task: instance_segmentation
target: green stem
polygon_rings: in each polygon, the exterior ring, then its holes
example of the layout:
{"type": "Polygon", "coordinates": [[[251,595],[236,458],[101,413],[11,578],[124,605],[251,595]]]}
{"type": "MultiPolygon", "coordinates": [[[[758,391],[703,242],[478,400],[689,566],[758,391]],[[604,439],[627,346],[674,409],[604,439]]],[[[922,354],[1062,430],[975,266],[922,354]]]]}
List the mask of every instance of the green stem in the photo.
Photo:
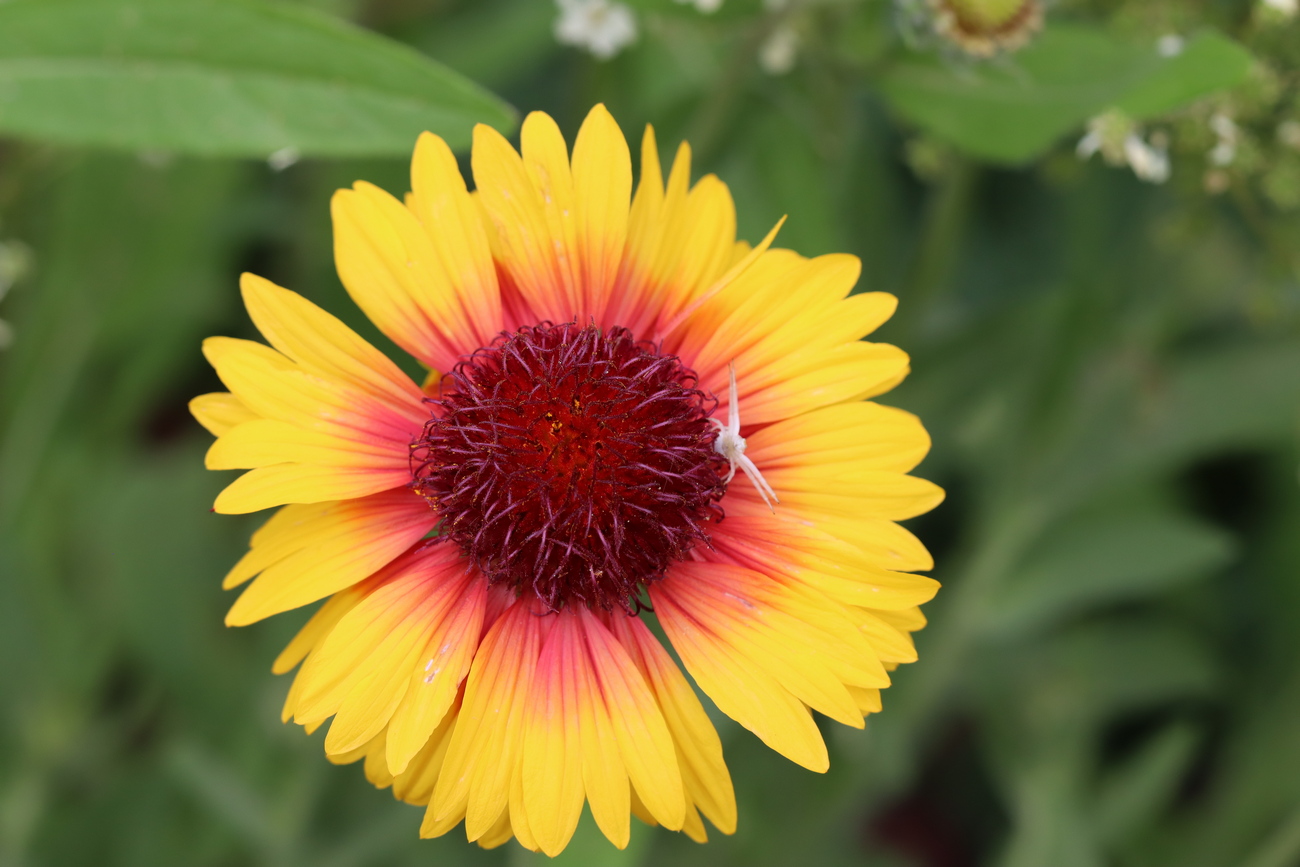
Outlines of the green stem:
{"type": "Polygon", "coordinates": [[[1257,848],[1253,854],[1242,863],[1242,867],[1291,867],[1300,862],[1300,808],[1296,808],[1265,841],[1257,848]]]}
{"type": "Polygon", "coordinates": [[[978,172],[970,161],[957,157],[951,169],[931,195],[917,252],[900,294],[899,324],[907,335],[913,336],[940,299],[944,290],[951,286],[951,277],[959,256],[978,172]]]}
{"type": "Polygon", "coordinates": [[[921,724],[932,717],[950,691],[971,652],[978,642],[986,620],[990,601],[1008,574],[1048,521],[1053,510],[1043,501],[1026,497],[995,512],[980,545],[973,553],[966,566],[951,581],[952,587],[933,633],[934,641],[925,651],[925,665],[918,668],[901,699],[901,715],[921,724]]]}

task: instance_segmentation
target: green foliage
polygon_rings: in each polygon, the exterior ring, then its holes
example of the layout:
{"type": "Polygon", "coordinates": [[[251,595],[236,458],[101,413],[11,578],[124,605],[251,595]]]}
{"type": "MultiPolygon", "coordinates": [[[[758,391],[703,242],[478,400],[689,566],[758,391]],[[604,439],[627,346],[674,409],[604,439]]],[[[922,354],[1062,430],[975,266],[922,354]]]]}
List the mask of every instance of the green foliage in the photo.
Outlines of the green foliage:
{"type": "Polygon", "coordinates": [[[69,144],[172,151],[198,155],[263,157],[288,147],[303,155],[398,155],[406,153],[414,136],[427,128],[463,147],[472,123],[483,122],[505,129],[513,123],[513,111],[489,93],[416,52],[319,13],[282,4],[243,0],[13,0],[0,6],[0,132],[69,144]]]}
{"type": "Polygon", "coordinates": [[[921,662],[901,668],[865,733],[826,723],[832,771],[821,777],[792,766],[731,721],[715,715],[738,792],[740,831],[705,844],[635,823],[630,848],[614,852],[586,815],[561,865],[1129,867],[1285,867],[1300,862],[1300,664],[1300,226],[1287,206],[1287,169],[1297,158],[1283,125],[1296,111],[1300,23],[1241,5],[1143,0],[1074,3],[1020,53],[977,62],[896,25],[923,5],[863,0],[767,4],[729,0],[712,16],[669,0],[637,0],[640,41],[607,64],[555,44],[552,5],[541,0],[267,3],[227,0],[12,0],[0,4],[0,129],[16,138],[0,142],[0,243],[31,261],[0,305],[16,336],[0,361],[0,865],[536,865],[547,861],[512,844],[486,853],[459,836],[418,841],[419,812],[322,758],[321,738],[278,723],[287,682],[266,669],[307,611],[236,631],[223,627],[222,578],[259,522],[207,511],[226,477],[201,469],[207,437],[184,413],[187,398],[219,386],[197,349],[206,334],[255,335],[238,303],[237,272],[250,269],[306,294],[396,354],[354,308],[333,273],[328,202],[332,190],[364,177],[400,195],[415,134],[427,126],[463,147],[474,121],[509,127],[513,114],[464,75],[523,108],[549,110],[571,137],[592,102],[605,100],[633,142],[651,121],[664,156],[689,137],[699,173],[715,171],[733,188],[742,235],[754,241],[788,213],[779,243],[809,254],[848,250],[864,259],[862,288],[897,293],[901,312],[879,335],[911,352],[914,374],[884,401],[920,413],[936,443],[920,473],[950,488],[950,501],[912,527],[935,551],[942,590],[918,639],[921,662]],[[1173,136],[1174,176],[1160,188],[1073,155],[1088,118],[1110,108],[1173,136]],[[1225,196],[1205,192],[1214,114],[1231,115],[1241,133],[1225,196]],[[762,71],[762,48],[781,27],[798,34],[797,66],[784,76],[762,71]],[[286,146],[315,157],[280,171],[225,156],[263,157],[286,146]],[[1152,46],[1170,32],[1196,33],[1174,57],[1152,46]],[[368,31],[321,12],[353,15],[368,31]]]}
{"type": "Polygon", "coordinates": [[[1023,50],[996,63],[979,65],[928,54],[912,55],[891,66],[881,77],[880,88],[893,107],[912,123],[978,157],[998,162],[1019,163],[1038,157],[1063,136],[1108,107],[1119,107],[1136,118],[1153,117],[1180,107],[1197,98],[1241,82],[1249,68],[1250,56],[1231,41],[1211,32],[1195,38],[1176,57],[1161,57],[1153,44],[1134,45],[1092,27],[1056,25],[1023,50]]]}

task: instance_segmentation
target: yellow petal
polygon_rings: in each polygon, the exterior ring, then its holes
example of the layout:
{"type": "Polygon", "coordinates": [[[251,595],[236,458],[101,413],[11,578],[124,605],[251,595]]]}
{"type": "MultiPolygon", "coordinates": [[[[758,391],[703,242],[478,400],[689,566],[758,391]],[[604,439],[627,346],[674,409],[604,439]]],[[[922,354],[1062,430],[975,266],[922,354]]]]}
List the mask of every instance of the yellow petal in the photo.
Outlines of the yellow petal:
{"type": "Polygon", "coordinates": [[[579,679],[578,671],[586,668],[585,654],[575,615],[567,609],[550,616],[555,619],[541,651],[529,696],[522,747],[521,768],[522,802],[533,837],[542,851],[553,857],[563,850],[576,829],[584,800],[580,687],[585,685],[585,678],[579,679]]]}
{"type": "Polygon", "coordinates": [[[374,578],[374,588],[340,621],[308,659],[301,675],[307,680],[294,718],[303,725],[337,714],[325,743],[328,752],[345,752],[368,740],[387,724],[406,691],[414,669],[449,602],[448,597],[464,586],[465,571],[457,550],[445,545],[434,545],[400,558],[374,578]]]}
{"type": "Polygon", "coordinates": [[[408,207],[383,190],[360,181],[350,190],[339,190],[332,199],[331,208],[334,217],[335,255],[340,277],[353,300],[388,337],[427,366],[447,370],[458,358],[484,344],[491,334],[486,329],[501,322],[476,324],[445,266],[432,237],[408,207]]]}
{"type": "Polygon", "coordinates": [[[860,341],[840,345],[817,353],[801,352],[787,356],[783,365],[763,370],[747,370],[744,357],[736,359],[737,380],[746,383],[739,394],[743,422],[750,426],[781,420],[824,406],[866,398],[881,393],[901,380],[909,369],[909,357],[897,347],[860,341]]]}
{"type": "Polygon", "coordinates": [[[476,842],[481,848],[491,850],[507,843],[514,835],[510,815],[504,811],[495,825],[481,836],[476,842]]]}
{"type": "Polygon", "coordinates": [[[405,770],[395,776],[393,784],[393,795],[409,804],[424,806],[429,803],[444,761],[454,723],[460,708],[463,695],[463,688],[442,719],[421,748],[410,761],[405,770]]]}
{"type": "Polygon", "coordinates": [[[532,112],[525,119],[520,131],[521,157],[529,179],[532,195],[536,196],[547,227],[547,235],[542,239],[548,250],[548,261],[543,270],[527,278],[535,280],[539,296],[548,298],[548,304],[565,320],[577,317],[584,320],[582,275],[577,240],[577,205],[566,143],[554,120],[543,112],[532,112]]]}
{"type": "MultiPolygon", "coordinates": [[[[365,590],[354,585],[334,595],[321,606],[298,632],[273,663],[272,670],[273,674],[284,674],[300,663],[320,644],[342,617],[364,597],[365,590]]],[[[283,721],[287,722],[293,715],[292,710],[284,716],[283,721]]]]}
{"type": "Polygon", "coordinates": [[[722,711],[758,736],[768,746],[792,761],[815,772],[825,772],[830,764],[821,734],[804,704],[748,659],[738,655],[715,638],[662,588],[663,580],[651,586],[651,596],[661,624],[684,664],[697,683],[722,711]]]}
{"type": "Polygon", "coordinates": [[[220,492],[214,504],[214,511],[223,514],[245,514],[290,503],[306,504],[363,497],[391,488],[391,481],[367,468],[334,467],[295,463],[286,463],[249,470],[220,492]]]}
{"type": "MultiPolygon", "coordinates": [[[[724,834],[734,833],[737,815],[734,791],[717,733],[695,694],[675,664],[640,618],[624,616],[616,612],[609,616],[610,629],[627,650],[654,694],[673,738],[686,794],[724,834]]],[[[687,810],[687,833],[691,830],[692,809],[687,810]]],[[[594,807],[595,798],[590,796],[594,807]]]]}
{"type": "Polygon", "coordinates": [[[189,410],[196,420],[215,436],[220,436],[243,422],[254,420],[258,417],[233,395],[224,391],[197,396],[189,402],[189,410]]]}
{"type": "Polygon", "coordinates": [[[658,822],[673,830],[680,829],[685,819],[684,792],[673,741],[661,712],[644,679],[621,644],[590,612],[584,610],[581,615],[591,661],[596,671],[604,702],[610,713],[614,732],[628,777],[641,801],[658,822]]]}
{"type": "Polygon", "coordinates": [[[549,320],[563,323],[575,311],[568,309],[562,292],[564,277],[559,273],[557,256],[541,198],[520,157],[501,135],[486,125],[475,126],[472,161],[478,201],[494,230],[494,255],[500,265],[512,278],[535,321],[549,320]]]}
{"type": "Polygon", "coordinates": [[[397,407],[420,405],[423,397],[418,388],[394,363],[335,317],[298,295],[255,275],[245,274],[240,279],[245,304],[254,323],[273,347],[308,370],[343,382],[369,392],[397,407]]]}
{"type": "Polygon", "coordinates": [[[814,492],[797,489],[791,490],[772,482],[784,506],[794,510],[814,515],[830,514],[848,517],[862,517],[898,521],[924,514],[943,501],[944,491],[929,481],[904,474],[867,471],[835,483],[827,481],[821,484],[821,490],[814,492]]]}
{"type": "Polygon", "coordinates": [[[418,662],[405,695],[390,720],[387,747],[387,760],[392,773],[400,774],[447,714],[471,665],[482,630],[486,605],[486,584],[481,578],[463,583],[448,582],[444,595],[446,612],[442,614],[443,604],[439,604],[438,612],[441,616],[429,639],[425,653],[418,662]]]}
{"type": "Polygon", "coordinates": [[[498,618],[482,641],[468,677],[464,704],[455,727],[444,768],[437,784],[430,809],[437,821],[464,811],[467,837],[473,841],[490,831],[507,807],[510,783],[517,763],[527,696],[533,679],[540,642],[540,619],[521,603],[515,603],[498,618]]]}
{"type": "Polygon", "coordinates": [[[271,615],[304,605],[348,587],[382,568],[428,533],[439,518],[423,499],[403,488],[358,499],[305,506],[287,506],[279,512],[253,537],[252,548],[227,576],[224,586],[229,589],[261,571],[261,575],[241,596],[227,616],[227,625],[246,625],[271,615]]]}
{"type": "Polygon", "coordinates": [[[899,630],[874,613],[860,609],[851,609],[849,616],[857,624],[878,657],[885,663],[910,663],[917,660],[917,653],[912,639],[909,633],[899,630]]]}
{"type": "Polygon", "coordinates": [[[572,166],[578,251],[581,267],[584,309],[593,313],[599,321],[620,268],[623,250],[627,240],[632,181],[631,158],[625,137],[604,105],[597,104],[589,113],[578,134],[573,149],[572,166]]]}
{"type": "Polygon", "coordinates": [[[930,437],[916,416],[902,410],[864,401],[830,406],[775,423],[747,437],[747,454],[767,475],[787,468],[800,471],[794,478],[810,480],[833,479],[841,469],[910,472],[929,451],[930,437]]]}
{"type": "Polygon", "coordinates": [[[254,468],[289,462],[294,462],[341,467],[364,467],[388,474],[394,479],[393,486],[406,483],[410,479],[409,454],[403,455],[387,443],[343,438],[323,431],[305,429],[280,420],[260,418],[237,425],[219,437],[210,447],[205,458],[206,468],[214,470],[254,468]]]}
{"type": "Polygon", "coordinates": [[[583,782],[593,817],[601,831],[616,848],[625,849],[630,839],[630,785],[626,769],[620,755],[609,707],[605,703],[594,673],[589,667],[580,671],[583,679],[580,685],[580,733],[583,782]]]}
{"type": "Polygon", "coordinates": [[[898,610],[872,612],[880,619],[900,630],[908,633],[920,630],[927,624],[927,619],[918,607],[898,610]]]}
{"type": "Polygon", "coordinates": [[[864,715],[881,711],[882,707],[881,690],[856,687],[849,686],[849,690],[858,704],[860,710],[864,715]]]}
{"type": "Polygon", "coordinates": [[[417,143],[411,171],[412,193],[408,205],[426,231],[473,327],[483,336],[478,345],[486,345],[503,327],[501,299],[489,241],[480,209],[468,192],[454,155],[442,139],[429,133],[423,133],[417,143]]]}

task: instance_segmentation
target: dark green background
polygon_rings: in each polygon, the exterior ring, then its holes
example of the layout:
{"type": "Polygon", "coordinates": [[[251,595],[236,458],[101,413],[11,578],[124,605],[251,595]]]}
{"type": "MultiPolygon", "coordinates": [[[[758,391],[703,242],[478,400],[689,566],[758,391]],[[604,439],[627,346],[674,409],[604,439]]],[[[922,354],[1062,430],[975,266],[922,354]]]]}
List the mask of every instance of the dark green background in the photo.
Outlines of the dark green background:
{"type": "MultiPolygon", "coordinates": [[[[902,670],[864,733],[827,723],[833,768],[824,777],[796,768],[725,718],[718,721],[738,793],[740,831],[704,845],[638,825],[629,850],[616,853],[586,821],[559,863],[574,865],[914,865],[918,867],[1289,867],[1300,864],[1300,286],[1300,225],[1277,190],[1291,159],[1268,135],[1294,115],[1300,25],[1261,22],[1251,2],[1060,3],[1041,42],[1015,57],[975,65],[928,39],[905,48],[892,6],[879,0],[808,1],[778,13],[738,0],[710,18],[668,0],[637,0],[641,40],[608,64],[555,44],[548,0],[379,0],[314,4],[437,58],[523,111],[548,110],[571,136],[594,101],[605,101],[634,143],[650,121],[665,152],[690,138],[700,171],[716,171],[735,194],[742,236],[756,241],[782,213],[790,217],[777,243],[810,255],[843,250],[863,257],[862,288],[897,293],[901,312],[880,334],[913,354],[913,377],[885,400],[921,413],[936,443],[919,472],[948,488],[948,502],[912,527],[934,551],[943,588],[918,643],[922,661],[902,670]],[[1086,118],[1114,104],[1174,134],[1174,179],[1159,188],[1071,151],[1086,118]],[[1203,192],[1205,98],[1236,110],[1257,136],[1221,197],[1203,192]],[[754,60],[767,32],[783,24],[799,28],[804,50],[790,75],[771,77],[754,60]],[[1177,65],[1158,60],[1149,46],[1167,29],[1204,35],[1177,65]]],[[[419,842],[419,813],[323,758],[320,740],[277,721],[287,682],[267,669],[306,612],[226,630],[220,579],[261,519],[211,515],[210,501],[231,476],[201,469],[208,437],[185,413],[188,397],[220,387],[198,350],[204,335],[255,336],[238,303],[237,273],[249,269],[306,294],[390,349],[352,308],[332,270],[328,196],[360,177],[403,192],[412,121],[464,139],[473,118],[511,129],[512,117],[478,90],[377,40],[372,61],[299,42],[298,23],[266,45],[258,27],[211,53],[215,74],[268,63],[326,73],[323,94],[365,80],[338,103],[363,116],[325,125],[270,83],[260,92],[286,120],[259,139],[198,90],[157,111],[158,91],[121,90],[125,115],[93,102],[101,83],[72,79],[24,104],[17,56],[102,50],[71,35],[84,11],[72,5],[65,20],[0,48],[0,210],[0,240],[30,252],[30,267],[0,306],[16,337],[0,357],[0,865],[445,865],[542,863],[513,844],[484,853],[460,835],[419,842]],[[250,158],[286,144],[310,157],[280,173],[250,158]],[[374,107],[409,85],[415,101],[387,114],[374,107]]],[[[171,31],[148,31],[150,51],[188,50],[171,31]]]]}

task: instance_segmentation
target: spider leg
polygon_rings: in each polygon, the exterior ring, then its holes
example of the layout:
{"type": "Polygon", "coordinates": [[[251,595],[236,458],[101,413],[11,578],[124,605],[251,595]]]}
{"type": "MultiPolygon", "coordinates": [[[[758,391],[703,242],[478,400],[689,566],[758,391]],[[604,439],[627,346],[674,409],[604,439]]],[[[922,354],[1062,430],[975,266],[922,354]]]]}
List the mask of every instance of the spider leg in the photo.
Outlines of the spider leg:
{"type": "Polygon", "coordinates": [[[737,459],[740,467],[756,488],[765,503],[774,514],[776,513],[775,505],[781,502],[752,460],[741,453],[737,459]]]}
{"type": "Polygon", "coordinates": [[[740,426],[737,383],[733,361],[729,363],[729,395],[728,418],[728,427],[733,434],[739,436],[740,426]]]}

